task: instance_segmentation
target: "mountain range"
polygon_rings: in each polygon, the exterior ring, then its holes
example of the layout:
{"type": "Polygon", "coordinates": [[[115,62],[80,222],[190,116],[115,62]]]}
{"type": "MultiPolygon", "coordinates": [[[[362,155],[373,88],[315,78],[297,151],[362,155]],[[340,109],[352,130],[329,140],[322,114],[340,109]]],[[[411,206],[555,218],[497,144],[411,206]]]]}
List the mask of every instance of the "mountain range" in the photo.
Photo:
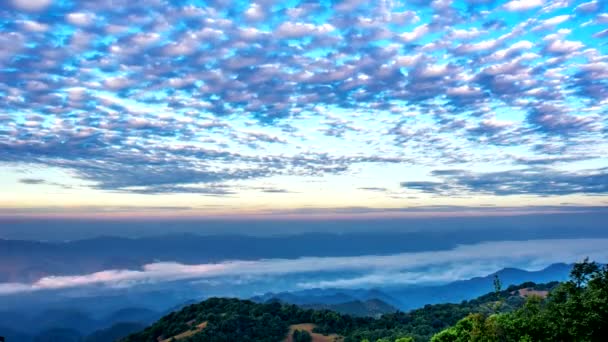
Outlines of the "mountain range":
{"type": "MultiPolygon", "coordinates": [[[[45,338],[61,336],[61,341],[108,341],[108,336],[119,337],[138,330],[166,314],[198,301],[175,298],[168,298],[163,292],[152,292],[147,294],[140,294],[127,300],[119,296],[111,297],[57,298],[51,308],[37,310],[32,307],[24,311],[14,310],[0,312],[0,331],[12,341],[41,341],[45,338]],[[158,302],[159,298],[165,299],[162,303],[158,302]],[[119,308],[108,312],[111,307],[119,308]]],[[[532,272],[513,268],[507,268],[486,276],[435,286],[392,287],[367,289],[311,289],[298,291],[275,293],[268,293],[250,298],[256,302],[263,303],[277,301],[284,303],[296,304],[304,308],[331,310],[355,316],[377,316],[397,311],[407,311],[430,304],[441,303],[459,303],[486,293],[492,289],[495,274],[500,278],[504,286],[531,281],[537,283],[566,280],[571,266],[566,264],[554,264],[542,270],[532,272]]]]}
{"type": "MultiPolygon", "coordinates": [[[[239,236],[223,235],[207,236],[191,234],[176,234],[135,238],[113,237],[101,237],[83,240],[46,242],[0,239],[0,278],[0,282],[34,282],[44,276],[77,275],[112,269],[137,269],[146,264],[161,261],[168,261],[189,264],[218,262],[228,260],[253,260],[279,258],[291,259],[310,256],[319,257],[373,255],[385,255],[409,252],[443,250],[454,248],[459,245],[477,243],[481,241],[522,240],[544,238],[569,238],[571,233],[558,230],[540,232],[534,229],[511,232],[479,230],[470,230],[465,234],[460,231],[423,231],[395,233],[353,233],[345,234],[311,233],[296,235],[272,236],[239,236]],[[308,247],[314,245],[314,250],[308,247]]],[[[591,237],[606,236],[606,232],[598,230],[585,230],[579,233],[591,237]]]]}
{"type": "MultiPolygon", "coordinates": [[[[286,303],[301,305],[317,306],[321,304],[330,305],[359,301],[365,301],[373,299],[380,300],[390,306],[400,310],[409,310],[429,304],[444,303],[458,303],[481,295],[493,288],[493,282],[497,275],[504,286],[519,284],[530,281],[537,283],[547,283],[553,281],[563,281],[567,279],[572,266],[564,263],[558,263],[537,271],[530,271],[513,268],[505,268],[489,275],[450,283],[442,285],[428,286],[392,287],[368,289],[344,289],[340,288],[326,289],[310,289],[298,291],[275,293],[268,293],[250,298],[256,302],[265,302],[275,300],[286,303]]],[[[340,310],[336,310],[345,313],[349,313],[340,310]]]]}

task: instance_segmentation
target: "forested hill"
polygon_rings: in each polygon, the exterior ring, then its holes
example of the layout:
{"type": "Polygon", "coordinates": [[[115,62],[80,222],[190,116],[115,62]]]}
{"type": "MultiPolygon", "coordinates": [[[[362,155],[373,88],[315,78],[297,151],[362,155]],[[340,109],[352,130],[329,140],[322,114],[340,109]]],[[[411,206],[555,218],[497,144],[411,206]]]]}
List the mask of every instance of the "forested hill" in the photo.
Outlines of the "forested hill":
{"type": "Polygon", "coordinates": [[[578,341],[583,342],[604,341],[608,333],[608,268],[586,260],[573,266],[570,281],[538,285],[527,283],[500,291],[500,280],[495,281],[495,291],[473,300],[455,304],[430,305],[406,313],[400,312],[384,315],[379,318],[349,316],[326,310],[303,309],[295,305],[278,303],[256,303],[246,300],[222,298],[212,298],[198,304],[188,306],[179,311],[171,313],[141,332],[128,336],[122,342],[194,342],[198,341],[221,342],[237,341],[292,342],[310,341],[325,342],[401,342],[424,341],[441,342],[474,341],[494,342],[503,341],[578,341]]]}
{"type": "Polygon", "coordinates": [[[212,298],[198,304],[191,305],[166,316],[140,333],[129,336],[124,341],[133,342],[148,341],[152,342],[173,340],[182,342],[205,341],[266,341],[270,342],[285,341],[291,326],[307,323],[312,323],[306,327],[314,327],[315,332],[331,335],[327,338],[318,341],[332,341],[336,338],[340,341],[348,342],[365,340],[374,341],[385,337],[391,342],[402,337],[411,337],[416,341],[428,341],[436,333],[454,324],[471,313],[481,313],[486,315],[499,311],[511,311],[520,307],[525,303],[525,297],[529,292],[543,295],[559,284],[555,282],[546,284],[525,283],[519,286],[512,286],[498,293],[493,292],[473,300],[455,304],[428,305],[423,308],[406,313],[400,312],[384,315],[377,319],[366,317],[354,317],[327,310],[304,309],[297,306],[276,302],[260,304],[245,300],[220,298],[212,298]],[[500,308],[495,304],[501,299],[500,308]]]}

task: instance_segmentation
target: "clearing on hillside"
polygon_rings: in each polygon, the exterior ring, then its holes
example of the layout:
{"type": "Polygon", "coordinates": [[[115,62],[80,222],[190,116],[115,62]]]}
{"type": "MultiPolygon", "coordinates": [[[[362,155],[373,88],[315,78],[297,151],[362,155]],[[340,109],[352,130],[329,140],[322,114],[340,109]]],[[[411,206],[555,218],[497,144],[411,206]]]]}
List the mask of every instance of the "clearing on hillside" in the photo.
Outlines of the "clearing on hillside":
{"type": "Polygon", "coordinates": [[[289,332],[284,342],[293,342],[293,338],[292,335],[295,330],[305,331],[309,332],[312,338],[312,342],[343,342],[343,337],[337,334],[323,335],[318,333],[314,333],[313,330],[316,326],[315,324],[307,323],[302,323],[300,324],[296,324],[290,326],[289,332]]]}
{"type": "Polygon", "coordinates": [[[525,288],[523,289],[519,289],[518,292],[521,297],[527,297],[533,295],[534,295],[538,296],[542,298],[546,298],[547,297],[549,292],[545,290],[545,291],[540,290],[536,290],[529,288],[525,288]]]}
{"type": "Polygon", "coordinates": [[[159,342],[171,342],[186,338],[191,336],[203,330],[207,325],[207,321],[206,321],[196,325],[196,329],[192,329],[171,337],[163,339],[159,338],[159,342]]]}

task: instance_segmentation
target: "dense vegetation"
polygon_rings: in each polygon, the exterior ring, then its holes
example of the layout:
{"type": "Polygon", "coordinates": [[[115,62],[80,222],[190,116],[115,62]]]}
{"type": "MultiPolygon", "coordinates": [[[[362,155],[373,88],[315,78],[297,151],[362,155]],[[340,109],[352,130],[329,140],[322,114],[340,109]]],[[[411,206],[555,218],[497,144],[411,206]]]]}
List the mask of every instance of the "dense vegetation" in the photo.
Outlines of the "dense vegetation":
{"type": "Polygon", "coordinates": [[[312,338],[309,332],[307,331],[299,330],[295,330],[292,335],[292,341],[295,342],[311,342],[312,340],[312,338]]]}
{"type": "Polygon", "coordinates": [[[500,282],[496,282],[496,291],[473,300],[455,304],[429,305],[407,313],[399,312],[384,315],[379,318],[349,316],[326,310],[311,310],[276,302],[260,304],[236,299],[213,298],[172,313],[141,332],[127,337],[124,342],[155,341],[172,337],[190,330],[193,334],[178,339],[184,342],[209,341],[262,341],[275,342],[284,340],[291,324],[312,323],[316,325],[315,333],[336,333],[344,337],[344,342],[356,342],[431,341],[436,342],[471,341],[598,341],[600,336],[608,336],[608,267],[600,268],[597,264],[586,261],[575,266],[572,272],[572,280],[561,284],[555,283],[539,285],[529,282],[500,291],[500,282]],[[518,289],[551,290],[550,294],[546,300],[533,295],[526,299],[519,295],[518,289]],[[197,330],[197,325],[206,322],[206,328],[197,330]]]}
{"type": "Polygon", "coordinates": [[[324,310],[328,310],[359,317],[371,316],[372,317],[379,317],[385,314],[397,312],[398,309],[387,303],[379,299],[364,300],[366,301],[357,300],[334,304],[296,304],[299,306],[306,309],[324,310]]]}
{"type": "Polygon", "coordinates": [[[454,326],[442,331],[434,336],[431,341],[436,342],[474,341],[483,342],[516,341],[535,341],[541,342],[548,341],[606,341],[608,337],[608,265],[601,267],[596,263],[585,261],[574,266],[571,275],[571,280],[561,284],[551,292],[546,300],[536,297],[532,297],[520,308],[511,312],[487,315],[477,313],[469,315],[461,320],[454,326]]]}

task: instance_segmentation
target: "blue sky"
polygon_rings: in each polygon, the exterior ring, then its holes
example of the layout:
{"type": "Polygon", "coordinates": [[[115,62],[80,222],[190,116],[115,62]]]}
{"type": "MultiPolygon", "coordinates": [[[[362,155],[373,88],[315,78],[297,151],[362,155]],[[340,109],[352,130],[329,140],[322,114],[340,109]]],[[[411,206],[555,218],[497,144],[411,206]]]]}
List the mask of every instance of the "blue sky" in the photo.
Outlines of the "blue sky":
{"type": "Polygon", "coordinates": [[[271,214],[327,208],[425,208],[429,206],[485,207],[606,206],[608,189],[608,6],[604,1],[482,0],[442,1],[255,1],[87,1],[7,0],[0,5],[0,177],[0,215],[198,215],[271,214]]]}

